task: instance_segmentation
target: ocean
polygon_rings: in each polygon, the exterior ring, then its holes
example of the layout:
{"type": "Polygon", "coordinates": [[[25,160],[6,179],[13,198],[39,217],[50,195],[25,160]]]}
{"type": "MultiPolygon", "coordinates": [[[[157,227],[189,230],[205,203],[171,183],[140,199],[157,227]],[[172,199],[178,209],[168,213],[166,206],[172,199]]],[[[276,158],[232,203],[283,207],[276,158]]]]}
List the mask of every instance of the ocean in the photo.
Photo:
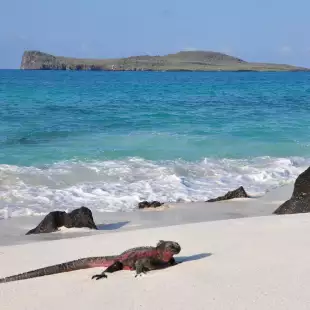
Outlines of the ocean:
{"type": "Polygon", "coordinates": [[[94,210],[106,212],[135,210],[141,200],[158,200],[164,202],[187,201],[201,201],[221,195],[242,185],[249,193],[260,195],[276,187],[293,182],[298,175],[310,165],[310,73],[302,72],[270,73],[238,72],[89,72],[0,70],[0,217],[45,214],[53,210],[64,210],[69,211],[82,205],[94,210]]]}

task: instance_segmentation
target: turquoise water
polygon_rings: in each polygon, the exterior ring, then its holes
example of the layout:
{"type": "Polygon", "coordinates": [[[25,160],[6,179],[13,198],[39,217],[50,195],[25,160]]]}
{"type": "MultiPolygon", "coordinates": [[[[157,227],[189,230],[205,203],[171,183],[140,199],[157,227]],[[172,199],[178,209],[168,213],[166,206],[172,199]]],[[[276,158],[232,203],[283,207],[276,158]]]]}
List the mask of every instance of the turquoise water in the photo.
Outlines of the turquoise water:
{"type": "Polygon", "coordinates": [[[292,181],[310,162],[310,73],[232,73],[104,72],[4,71],[0,72],[0,195],[0,209],[15,215],[38,214],[61,208],[70,209],[83,205],[102,211],[132,210],[141,199],[158,199],[163,201],[194,200],[208,199],[240,185],[254,193],[261,193],[270,188],[292,181]]]}

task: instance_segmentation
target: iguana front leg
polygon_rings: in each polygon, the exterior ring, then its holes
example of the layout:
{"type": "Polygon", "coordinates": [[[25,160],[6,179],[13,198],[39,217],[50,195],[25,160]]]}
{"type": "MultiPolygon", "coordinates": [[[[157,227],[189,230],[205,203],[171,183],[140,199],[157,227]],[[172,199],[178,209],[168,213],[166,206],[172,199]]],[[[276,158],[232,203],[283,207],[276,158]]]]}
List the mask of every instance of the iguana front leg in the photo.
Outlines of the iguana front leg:
{"type": "Polygon", "coordinates": [[[94,279],[98,280],[103,278],[107,278],[107,275],[104,273],[111,273],[122,270],[123,268],[123,264],[119,261],[117,261],[115,262],[107,268],[100,274],[92,276],[92,279],[94,279]]]}
{"type": "Polygon", "coordinates": [[[174,257],[171,257],[171,258],[168,263],[172,266],[179,264],[181,262],[176,262],[174,257]]]}
{"type": "Polygon", "coordinates": [[[149,271],[162,268],[167,266],[171,264],[170,261],[168,263],[160,260],[149,258],[142,258],[144,259],[140,259],[135,262],[135,267],[136,273],[135,277],[142,274],[143,272],[144,274],[148,271],[149,271]]]}

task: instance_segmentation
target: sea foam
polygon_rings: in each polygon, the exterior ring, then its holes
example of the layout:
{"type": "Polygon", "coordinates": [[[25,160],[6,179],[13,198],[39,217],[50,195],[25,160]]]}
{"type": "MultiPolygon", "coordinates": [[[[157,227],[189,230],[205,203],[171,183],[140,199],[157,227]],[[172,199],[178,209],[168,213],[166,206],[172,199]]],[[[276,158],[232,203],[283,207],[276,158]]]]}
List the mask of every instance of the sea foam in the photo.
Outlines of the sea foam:
{"type": "Polygon", "coordinates": [[[84,162],[78,161],[66,161],[44,166],[24,166],[0,165],[0,218],[7,218],[13,216],[41,215],[57,209],[69,211],[82,205],[89,207],[93,210],[105,212],[118,211],[131,211],[136,209],[138,203],[142,200],[158,200],[164,202],[191,201],[203,201],[221,195],[242,185],[250,194],[261,195],[270,189],[293,182],[300,173],[308,167],[310,160],[298,157],[284,158],[258,157],[250,159],[215,159],[207,158],[194,162],[180,160],[170,161],[151,161],[140,158],[129,158],[125,160],[84,162]]]}

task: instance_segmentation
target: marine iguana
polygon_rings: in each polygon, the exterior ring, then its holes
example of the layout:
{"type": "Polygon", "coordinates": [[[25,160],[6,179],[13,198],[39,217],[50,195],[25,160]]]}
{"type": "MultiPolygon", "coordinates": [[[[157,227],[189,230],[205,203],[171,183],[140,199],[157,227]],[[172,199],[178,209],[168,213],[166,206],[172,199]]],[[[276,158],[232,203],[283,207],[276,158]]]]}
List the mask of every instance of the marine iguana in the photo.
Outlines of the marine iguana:
{"type": "Polygon", "coordinates": [[[145,246],[132,248],[125,251],[118,255],[113,256],[91,257],[84,258],[34,270],[0,279],[0,283],[22,280],[65,272],[89,268],[100,267],[107,267],[102,273],[92,276],[92,278],[97,280],[108,277],[105,273],[111,273],[122,270],[127,270],[136,271],[135,277],[149,271],[177,264],[173,256],[181,251],[181,247],[177,242],[160,240],[155,247],[151,246],[145,246]]]}

